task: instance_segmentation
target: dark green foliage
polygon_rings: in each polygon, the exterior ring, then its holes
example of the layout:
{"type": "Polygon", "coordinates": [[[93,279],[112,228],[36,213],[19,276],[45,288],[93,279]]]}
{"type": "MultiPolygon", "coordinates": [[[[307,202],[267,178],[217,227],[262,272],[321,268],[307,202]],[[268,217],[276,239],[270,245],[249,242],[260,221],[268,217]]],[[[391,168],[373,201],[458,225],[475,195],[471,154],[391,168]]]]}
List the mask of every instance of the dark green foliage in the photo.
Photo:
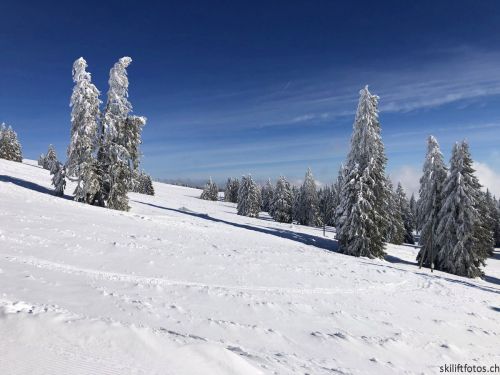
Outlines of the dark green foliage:
{"type": "Polygon", "coordinates": [[[233,203],[237,203],[238,199],[239,181],[237,178],[231,179],[233,178],[228,178],[224,194],[224,201],[233,203]]]}

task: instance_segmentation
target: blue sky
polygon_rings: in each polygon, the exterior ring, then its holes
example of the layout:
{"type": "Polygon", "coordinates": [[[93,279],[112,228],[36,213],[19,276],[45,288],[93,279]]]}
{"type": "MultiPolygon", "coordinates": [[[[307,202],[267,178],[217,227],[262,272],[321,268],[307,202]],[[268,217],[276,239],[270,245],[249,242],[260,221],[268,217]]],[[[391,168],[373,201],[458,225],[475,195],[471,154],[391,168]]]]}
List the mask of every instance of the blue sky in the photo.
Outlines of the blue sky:
{"type": "Polygon", "coordinates": [[[437,136],[447,160],[453,143],[464,138],[469,140],[481,181],[500,195],[500,4],[496,1],[435,1],[403,2],[273,1],[83,2],[21,2],[3,1],[0,5],[0,120],[12,125],[19,134],[27,158],[35,158],[53,142],[62,160],[68,143],[70,126],[71,65],[76,58],[83,56],[87,61],[95,83],[105,97],[109,69],[119,57],[127,55],[134,59],[129,71],[131,100],[136,114],[149,117],[143,136],[143,167],[156,178],[201,180],[211,176],[218,180],[249,173],[259,180],[285,175],[291,180],[300,181],[309,165],[318,180],[324,183],[332,182],[347,152],[359,89],[366,84],[380,97],[380,115],[389,163],[388,171],[395,180],[401,180],[410,192],[416,189],[425,150],[425,139],[430,134],[437,136]]]}

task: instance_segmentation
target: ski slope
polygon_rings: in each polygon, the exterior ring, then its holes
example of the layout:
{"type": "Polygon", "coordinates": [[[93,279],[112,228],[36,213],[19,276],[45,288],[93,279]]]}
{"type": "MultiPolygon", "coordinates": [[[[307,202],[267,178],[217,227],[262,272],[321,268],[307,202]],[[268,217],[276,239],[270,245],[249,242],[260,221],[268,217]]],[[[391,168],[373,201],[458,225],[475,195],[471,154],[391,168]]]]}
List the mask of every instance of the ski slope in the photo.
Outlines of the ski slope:
{"type": "Polygon", "coordinates": [[[199,200],[200,190],[155,183],[156,197],[130,193],[131,211],[125,213],[81,204],[51,195],[49,173],[30,161],[20,164],[0,159],[0,374],[373,374],[402,374],[439,373],[439,366],[451,363],[500,364],[500,253],[488,261],[485,280],[472,280],[418,268],[415,263],[416,248],[389,245],[387,261],[344,256],[335,252],[336,244],[330,231],[324,238],[320,229],[275,223],[265,215],[258,219],[236,216],[235,204],[199,200]]]}

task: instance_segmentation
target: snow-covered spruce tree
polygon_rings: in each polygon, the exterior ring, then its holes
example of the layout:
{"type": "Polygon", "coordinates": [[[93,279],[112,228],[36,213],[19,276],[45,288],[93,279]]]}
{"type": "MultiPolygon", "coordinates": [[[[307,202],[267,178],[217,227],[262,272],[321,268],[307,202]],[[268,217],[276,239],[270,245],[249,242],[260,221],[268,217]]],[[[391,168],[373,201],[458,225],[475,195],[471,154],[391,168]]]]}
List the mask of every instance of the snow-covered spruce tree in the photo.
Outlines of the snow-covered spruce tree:
{"type": "Polygon", "coordinates": [[[224,199],[226,202],[237,203],[238,201],[239,180],[236,178],[232,179],[228,177],[224,194],[224,199]]]}
{"type": "Polygon", "coordinates": [[[85,70],[88,65],[84,59],[81,57],[74,62],[72,72],[75,85],[71,96],[70,105],[72,109],[71,116],[71,132],[70,143],[67,150],[67,154],[66,171],[68,178],[73,179],[77,184],[74,193],[74,200],[93,204],[96,192],[101,188],[96,186],[100,180],[96,173],[95,166],[96,160],[95,155],[97,147],[97,139],[98,123],[100,114],[99,107],[101,103],[99,97],[100,93],[94,84],[91,83],[91,74],[85,70]]]}
{"type": "Polygon", "coordinates": [[[261,211],[262,203],[262,198],[261,187],[257,184],[255,184],[258,192],[257,200],[258,202],[258,209],[259,213],[261,211]]]}
{"type": "Polygon", "coordinates": [[[300,189],[299,198],[298,218],[298,222],[302,225],[313,226],[317,226],[321,224],[320,222],[318,206],[318,196],[315,183],[312,172],[310,168],[308,168],[305,177],[304,181],[300,189]]]}
{"type": "Polygon", "coordinates": [[[496,223],[495,222],[494,235],[495,247],[500,247],[500,199],[498,200],[497,201],[494,197],[494,200],[496,204],[496,215],[494,215],[496,223]]]}
{"type": "Polygon", "coordinates": [[[141,171],[137,170],[133,170],[131,173],[131,182],[129,187],[129,191],[137,193],[141,193],[141,188],[142,190],[141,183],[141,171]]]}
{"type": "Polygon", "coordinates": [[[466,142],[455,144],[452,154],[449,173],[445,181],[443,193],[444,201],[439,213],[436,240],[438,247],[438,252],[436,268],[449,273],[472,278],[483,275],[480,266],[484,264],[484,256],[478,246],[480,241],[476,236],[476,225],[481,218],[478,211],[479,185],[472,166],[472,162],[466,142]]]}
{"type": "Polygon", "coordinates": [[[498,246],[497,243],[497,238],[500,231],[500,213],[497,208],[496,198],[492,196],[492,195],[488,188],[484,197],[488,212],[488,225],[492,234],[493,241],[494,247],[498,246]]]}
{"type": "Polygon", "coordinates": [[[77,185],[74,192],[74,200],[93,204],[97,193],[100,189],[98,185],[101,180],[96,173],[96,161],[95,154],[97,147],[97,139],[98,123],[100,114],[99,109],[101,102],[99,98],[100,91],[92,84],[90,73],[86,71],[87,62],[81,57],[73,62],[73,81],[75,84],[71,98],[70,104],[71,108],[71,139],[67,151],[68,159],[66,162],[66,171],[68,178],[76,180],[77,185]]]}
{"type": "Polygon", "coordinates": [[[4,123],[1,127],[0,146],[0,158],[6,159],[11,161],[22,162],[22,151],[21,146],[18,140],[17,133],[13,130],[11,126],[6,128],[4,123]]]}
{"type": "Polygon", "coordinates": [[[291,189],[292,193],[292,220],[298,222],[300,203],[300,190],[297,186],[293,185],[291,189]]]}
{"type": "Polygon", "coordinates": [[[334,213],[337,205],[336,201],[335,192],[335,185],[331,186],[325,186],[319,190],[318,196],[319,198],[319,215],[321,223],[325,226],[330,226],[334,225],[334,213]]]}
{"type": "Polygon", "coordinates": [[[154,189],[153,184],[151,178],[148,174],[143,171],[134,171],[134,179],[132,189],[133,192],[148,195],[154,195],[154,189]]]}
{"type": "Polygon", "coordinates": [[[48,150],[44,160],[44,163],[43,168],[48,170],[50,171],[58,161],[57,158],[56,152],[54,147],[51,143],[48,148],[48,150]]]}
{"type": "Polygon", "coordinates": [[[388,223],[387,212],[384,212],[386,202],[390,193],[387,186],[387,178],[385,174],[386,157],[381,137],[381,130],[378,118],[378,97],[371,94],[367,86],[359,92],[361,93],[353,127],[353,134],[351,140],[351,149],[347,159],[345,176],[343,182],[338,210],[337,237],[339,241],[341,251],[345,254],[356,256],[364,256],[372,258],[385,256],[384,234],[388,223]]]}
{"type": "Polygon", "coordinates": [[[155,194],[153,183],[150,175],[145,173],[143,173],[143,194],[154,196],[155,194]]]}
{"type": "Polygon", "coordinates": [[[39,157],[37,162],[38,166],[39,166],[43,167],[45,160],[44,162],[45,158],[45,155],[43,154],[42,153],[39,157]]]}
{"type": "Polygon", "coordinates": [[[22,156],[22,148],[20,143],[16,132],[12,130],[9,126],[10,136],[12,140],[11,144],[13,145],[13,149],[12,158],[11,160],[18,162],[22,162],[23,157],[22,156]]]}
{"type": "Polygon", "coordinates": [[[347,170],[343,164],[342,164],[338,172],[337,178],[335,182],[332,186],[332,190],[334,198],[333,206],[332,219],[332,224],[336,227],[339,220],[339,215],[341,212],[340,208],[339,210],[341,195],[342,187],[346,176],[347,170]]]}
{"type": "Polygon", "coordinates": [[[414,228],[414,221],[413,214],[410,208],[410,205],[405,192],[401,184],[402,183],[398,183],[396,191],[397,202],[402,219],[404,227],[404,237],[403,242],[409,244],[414,244],[413,230],[414,228]]]}
{"type": "Polygon", "coordinates": [[[145,125],[147,120],[145,116],[128,116],[126,120],[125,125],[123,129],[122,142],[127,150],[129,157],[129,167],[133,172],[138,170],[141,155],[139,147],[142,143],[141,132],[142,134],[142,129],[145,125]]]}
{"type": "Polygon", "coordinates": [[[435,137],[429,136],[427,143],[427,151],[423,168],[423,174],[420,180],[420,184],[419,193],[420,197],[417,203],[417,219],[416,217],[417,228],[420,232],[420,238],[419,242],[421,248],[417,256],[417,261],[422,265],[433,268],[436,263],[439,245],[436,239],[436,232],[439,222],[438,216],[442,206],[444,182],[447,176],[447,171],[439,145],[435,137]]]}
{"type": "Polygon", "coordinates": [[[129,210],[127,193],[131,185],[132,173],[136,166],[136,161],[139,154],[138,147],[140,140],[140,132],[146,121],[145,117],[130,116],[132,106],[128,99],[128,81],[126,69],[132,61],[130,57],[122,57],[113,67],[110,71],[108,98],[101,125],[98,158],[102,175],[101,197],[106,201],[109,208],[120,210],[129,210]]]}
{"type": "Polygon", "coordinates": [[[66,167],[59,162],[57,160],[53,165],[51,170],[52,180],[52,184],[54,187],[54,194],[58,196],[62,196],[64,195],[64,191],[66,184],[65,178],[66,176],[66,167]]]}
{"type": "Polygon", "coordinates": [[[102,195],[103,181],[103,173],[101,165],[98,160],[94,158],[89,165],[84,171],[84,174],[82,178],[84,182],[84,187],[86,198],[87,203],[98,206],[102,207],[106,206],[102,195]]]}
{"type": "Polygon", "coordinates": [[[386,242],[395,244],[399,245],[403,243],[405,235],[405,231],[401,209],[399,200],[397,195],[393,188],[392,182],[389,180],[387,182],[390,194],[389,194],[387,199],[384,203],[384,210],[389,213],[387,216],[389,223],[386,229],[385,235],[384,235],[386,242]]]}
{"type": "Polygon", "coordinates": [[[477,251],[479,258],[485,259],[493,255],[494,247],[494,237],[493,222],[488,204],[487,195],[480,190],[482,186],[478,184],[477,188],[478,194],[478,198],[476,206],[479,217],[474,226],[474,235],[478,241],[477,246],[477,251]]]}
{"type": "Polygon", "coordinates": [[[276,184],[269,212],[275,221],[285,223],[292,223],[292,208],[293,202],[292,191],[289,183],[284,176],[280,176],[276,184]]]}
{"type": "Polygon", "coordinates": [[[10,146],[9,145],[9,141],[7,137],[7,129],[5,123],[0,124],[0,158],[4,159],[9,160],[9,150],[10,146]]]}
{"type": "Polygon", "coordinates": [[[127,119],[132,109],[132,105],[128,100],[128,79],[126,69],[131,62],[131,58],[125,57],[119,60],[110,70],[108,95],[106,106],[101,123],[100,136],[100,145],[98,153],[98,158],[103,175],[101,193],[109,208],[121,210],[129,210],[127,193],[132,175],[128,162],[129,156],[126,148],[120,143],[125,125],[127,119]]]}
{"type": "Polygon", "coordinates": [[[274,189],[270,179],[268,179],[268,180],[261,190],[262,211],[269,212],[270,210],[273,199],[274,189]]]}
{"type": "Polygon", "coordinates": [[[337,217],[336,214],[338,205],[339,207],[340,197],[340,188],[337,184],[337,182],[336,182],[330,186],[331,191],[331,195],[332,203],[331,201],[332,208],[330,214],[330,222],[326,224],[328,225],[333,226],[336,226],[337,217]]]}
{"type": "Polygon", "coordinates": [[[200,197],[200,199],[206,200],[217,201],[218,199],[218,188],[215,182],[213,182],[211,176],[208,181],[205,185],[200,197]]]}
{"type": "Polygon", "coordinates": [[[260,194],[260,190],[256,183],[255,183],[250,175],[242,177],[238,193],[238,197],[237,210],[238,215],[253,217],[258,217],[260,210],[260,201],[261,199],[260,194]]]}
{"type": "Polygon", "coordinates": [[[412,223],[412,227],[415,231],[417,228],[417,201],[415,197],[414,193],[412,193],[409,203],[410,210],[412,214],[412,219],[413,219],[412,223]]]}
{"type": "Polygon", "coordinates": [[[497,201],[495,197],[491,195],[488,189],[486,195],[486,203],[488,207],[490,220],[490,228],[493,234],[493,241],[495,247],[500,247],[500,202],[497,201]]]}
{"type": "Polygon", "coordinates": [[[148,195],[154,196],[155,194],[153,183],[150,175],[144,172],[141,172],[141,179],[142,193],[148,195]]]}

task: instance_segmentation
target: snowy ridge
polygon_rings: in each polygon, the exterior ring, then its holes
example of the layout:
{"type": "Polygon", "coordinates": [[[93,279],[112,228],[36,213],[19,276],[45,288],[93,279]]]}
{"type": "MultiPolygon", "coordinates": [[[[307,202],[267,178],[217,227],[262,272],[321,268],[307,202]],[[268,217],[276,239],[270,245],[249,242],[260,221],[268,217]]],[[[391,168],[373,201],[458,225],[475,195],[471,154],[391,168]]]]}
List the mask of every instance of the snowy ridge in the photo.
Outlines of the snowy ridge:
{"type": "MultiPolygon", "coordinates": [[[[34,165],[0,161],[0,373],[13,374],[312,374],[434,373],[446,363],[499,364],[498,342],[500,334],[500,252],[487,262],[485,279],[468,279],[418,268],[414,259],[418,249],[404,246],[389,246],[387,261],[349,257],[334,252],[336,244],[331,238],[323,238],[321,229],[277,223],[264,214],[261,219],[237,216],[235,204],[199,200],[200,190],[155,183],[156,197],[130,193],[131,212],[120,212],[81,204],[51,195],[49,172],[34,165]]],[[[70,185],[65,193],[71,193],[74,185],[70,185]]]]}

